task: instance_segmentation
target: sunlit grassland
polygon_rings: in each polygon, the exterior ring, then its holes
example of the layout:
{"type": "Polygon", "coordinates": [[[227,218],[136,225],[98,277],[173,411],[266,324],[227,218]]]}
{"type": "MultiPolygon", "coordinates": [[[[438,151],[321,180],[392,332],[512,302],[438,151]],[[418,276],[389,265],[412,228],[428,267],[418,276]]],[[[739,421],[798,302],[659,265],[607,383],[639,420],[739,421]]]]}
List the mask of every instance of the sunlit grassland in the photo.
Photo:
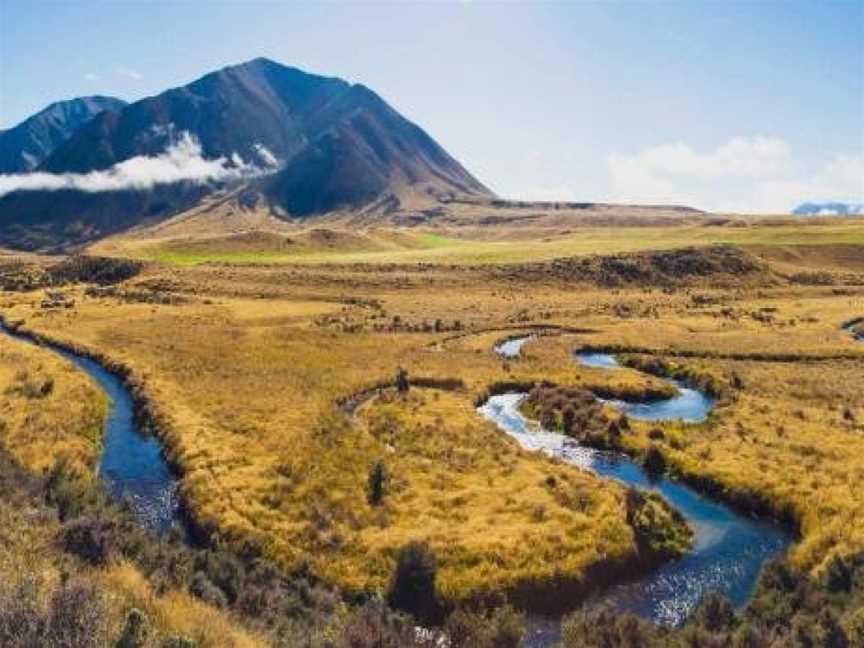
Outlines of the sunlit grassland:
{"type": "MultiPolygon", "coordinates": [[[[129,563],[122,562],[93,567],[63,551],[58,540],[62,528],[55,511],[41,501],[41,493],[28,495],[13,475],[0,474],[4,489],[0,502],[0,598],[15,601],[22,609],[32,601],[44,606],[65,584],[76,584],[93,588],[104,605],[100,618],[89,619],[92,633],[105,631],[108,637],[120,636],[129,610],[141,610],[149,621],[152,640],[180,634],[193,638],[201,648],[252,648],[265,645],[261,639],[243,629],[224,612],[202,602],[184,590],[172,589],[157,592],[140,571],[129,563]]],[[[68,457],[93,479],[101,443],[102,424],[107,405],[104,396],[85,374],[51,352],[2,336],[0,343],[0,446],[26,468],[38,474],[48,469],[61,457],[68,457]],[[49,379],[54,387],[43,395],[41,388],[49,379]]]]}
{"type": "MultiPolygon", "coordinates": [[[[522,451],[473,412],[474,400],[495,383],[525,384],[542,380],[636,395],[660,383],[633,371],[604,372],[578,366],[570,352],[581,344],[612,344],[710,354],[775,353],[826,356],[864,352],[838,325],[864,312],[861,289],[789,285],[664,291],[649,287],[609,290],[586,285],[500,280],[453,268],[436,273],[339,269],[152,268],[139,280],[170,279],[190,301],[168,306],[87,297],[75,288],[76,308],[47,313],[38,309],[39,294],[11,296],[7,315],[35,330],[97,350],[130,366],[159,410],[169,451],[184,471],[183,488],[200,520],[210,521],[231,540],[254,539],[285,566],[308,565],[347,588],[384,588],[397,548],[411,539],[429,540],[440,558],[442,590],[454,598],[550,578],[550,564],[574,579],[590,564],[634,551],[619,501],[621,487],[522,451]],[[463,391],[411,390],[408,398],[371,401],[351,420],[334,407],[340,399],[392,379],[400,365],[413,377],[458,378],[466,384],[463,391]],[[594,329],[596,333],[541,337],[525,345],[523,360],[504,362],[490,351],[495,342],[527,326],[558,325],[594,329]],[[379,508],[366,500],[370,465],[382,459],[391,475],[391,491],[379,508]]],[[[664,453],[685,472],[712,477],[731,489],[760,494],[782,511],[791,506],[801,522],[804,538],[793,554],[802,565],[818,568],[830,552],[864,549],[864,535],[852,513],[864,504],[849,484],[858,484],[863,454],[860,424],[846,419],[843,407],[862,419],[862,362],[842,359],[768,364],[707,358],[680,360],[729,380],[737,373],[744,386],[705,426],[665,425],[664,453]]],[[[624,442],[636,451],[645,447],[649,425],[638,424],[624,442]]]]}
{"type": "MultiPolygon", "coordinates": [[[[778,516],[790,513],[799,522],[802,539],[792,550],[792,558],[803,567],[819,571],[834,554],[852,555],[864,549],[864,522],[860,518],[862,495],[855,486],[864,476],[864,357],[859,359],[800,362],[764,362],[702,358],[671,358],[675,363],[742,383],[730,402],[722,402],[705,425],[662,424],[633,422],[633,433],[623,436],[625,445],[639,454],[652,444],[659,446],[674,466],[689,478],[706,478],[724,486],[731,500],[743,502],[765,501],[778,516]],[[661,441],[649,439],[648,432],[659,427],[666,433],[661,441]]],[[[860,350],[847,332],[841,331],[835,323],[853,308],[862,309],[862,299],[823,298],[763,301],[766,307],[806,320],[802,325],[771,328],[749,322],[717,329],[706,316],[680,317],[673,322],[640,320],[620,322],[592,340],[596,344],[613,342],[650,348],[700,351],[708,354],[785,353],[798,350],[805,357],[860,350]]],[[[566,339],[542,338],[526,346],[526,352],[545,363],[564,361],[572,346],[566,339]]]]}
{"type": "Polygon", "coordinates": [[[122,241],[117,244],[120,253],[177,265],[192,265],[213,261],[240,263],[444,263],[474,264],[519,263],[528,260],[547,260],[561,257],[678,248],[696,245],[727,244],[754,246],[864,244],[864,223],[857,220],[846,223],[786,225],[751,224],[733,227],[687,225],[672,227],[593,227],[538,229],[532,234],[521,233],[509,240],[486,240],[482,238],[467,238],[448,231],[401,233],[398,240],[379,230],[347,237],[343,245],[338,239],[332,244],[306,244],[293,248],[252,250],[234,245],[230,238],[148,241],[122,241]]]}
{"type": "MultiPolygon", "coordinates": [[[[166,441],[185,473],[183,487],[202,519],[213,521],[229,538],[254,538],[287,566],[310,561],[321,574],[350,589],[384,589],[398,548],[411,539],[427,539],[440,555],[442,592],[457,599],[558,576],[578,581],[587,566],[599,561],[632,559],[636,548],[621,505],[621,487],[523,452],[473,411],[473,399],[492,382],[514,378],[488,350],[478,354],[471,348],[431,349],[436,336],[428,334],[350,334],[304,325],[264,325],[257,319],[236,316],[244,302],[224,299],[218,303],[160,308],[139,304],[116,305],[83,298],[75,314],[61,313],[29,318],[27,324],[63,339],[107,351],[146,378],[149,391],[166,416],[166,441]],[[398,366],[408,366],[413,376],[461,377],[466,383],[465,393],[419,392],[403,408],[394,403],[379,412],[372,403],[366,426],[335,414],[333,404],[339,398],[392,378],[398,366]],[[397,492],[379,510],[366,502],[368,469],[378,458],[387,462],[397,492]],[[394,440],[381,438],[388,425],[400,429],[394,440]],[[555,488],[545,481],[554,475],[555,488]]],[[[570,364],[560,367],[562,380],[580,370],[570,364]]],[[[557,372],[545,369],[524,378],[539,379],[557,372]]],[[[275,312],[288,308],[274,303],[275,312]]]]}
{"type": "Polygon", "coordinates": [[[70,363],[50,353],[11,339],[3,335],[0,339],[0,440],[25,466],[38,473],[46,471],[61,454],[90,469],[95,468],[101,448],[102,425],[108,404],[103,392],[70,363]]]}
{"type": "MultiPolygon", "coordinates": [[[[597,478],[559,462],[553,462],[540,455],[516,450],[514,443],[491,426],[478,422],[472,403],[462,395],[432,390],[414,390],[404,397],[390,391],[361,410],[364,430],[376,443],[376,450],[391,474],[389,490],[380,509],[373,514],[379,524],[366,525],[357,536],[359,555],[390,556],[406,543],[418,539],[429,542],[440,559],[442,593],[456,600],[487,591],[507,591],[523,583],[537,583],[563,577],[579,579],[589,565],[606,560],[628,560],[633,554],[633,534],[623,517],[623,489],[606,486],[597,478]]],[[[364,501],[357,499],[350,508],[362,511],[364,501]]],[[[384,560],[382,576],[386,578],[389,565],[384,560]]]]}

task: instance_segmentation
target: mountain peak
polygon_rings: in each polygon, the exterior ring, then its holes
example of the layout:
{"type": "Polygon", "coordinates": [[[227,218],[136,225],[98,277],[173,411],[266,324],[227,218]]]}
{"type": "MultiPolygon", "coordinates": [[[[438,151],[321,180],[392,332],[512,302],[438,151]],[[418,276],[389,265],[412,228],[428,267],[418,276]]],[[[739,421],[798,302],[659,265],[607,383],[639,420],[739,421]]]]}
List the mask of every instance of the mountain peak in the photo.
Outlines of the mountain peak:
{"type": "Polygon", "coordinates": [[[249,60],[234,67],[248,67],[271,68],[287,68],[296,69],[266,57],[261,56],[249,60]]]}
{"type": "MultiPolygon", "coordinates": [[[[248,182],[272,212],[286,218],[303,218],[327,213],[363,210],[375,205],[428,205],[456,197],[487,196],[492,194],[417,125],[406,119],[367,86],[305,72],[262,57],[214,71],[188,84],[136,102],[85,124],[38,166],[41,172],[87,174],[139,157],[162,155],[183,131],[197,140],[199,154],[208,159],[220,158],[271,167],[274,159],[280,162],[279,171],[248,182]]],[[[0,198],[0,240],[19,245],[37,231],[40,245],[89,240],[149,220],[160,220],[190,207],[219,186],[198,182],[145,191],[133,190],[105,193],[17,191],[0,198]]]]}

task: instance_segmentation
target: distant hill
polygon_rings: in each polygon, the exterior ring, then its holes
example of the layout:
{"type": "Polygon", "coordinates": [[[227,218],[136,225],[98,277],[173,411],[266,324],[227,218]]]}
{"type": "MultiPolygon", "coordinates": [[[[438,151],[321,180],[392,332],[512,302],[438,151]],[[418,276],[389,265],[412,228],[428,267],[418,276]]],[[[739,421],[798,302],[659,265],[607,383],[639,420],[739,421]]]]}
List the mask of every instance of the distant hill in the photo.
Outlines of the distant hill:
{"type": "Polygon", "coordinates": [[[10,129],[0,132],[0,173],[21,173],[31,171],[37,167],[62,144],[68,140],[76,130],[100,113],[107,110],[114,111],[122,109],[127,103],[117,98],[100,96],[89,96],[54,103],[10,129]]]}
{"type": "Polygon", "coordinates": [[[814,203],[807,202],[800,205],[793,210],[793,214],[798,215],[830,215],[843,216],[864,215],[864,203],[850,203],[836,202],[814,203]]]}
{"type": "MultiPolygon", "coordinates": [[[[279,171],[251,182],[243,196],[247,204],[264,205],[281,218],[304,218],[313,215],[378,207],[383,210],[417,202],[431,204],[456,198],[491,197],[491,193],[419,127],[402,116],[369,88],[336,78],[315,75],[265,59],[258,59],[211,73],[192,83],[96,116],[76,131],[38,166],[39,171],[51,173],[85,173],[106,169],[137,156],[153,156],[164,152],[180,133],[187,132],[199,141],[204,159],[238,156],[245,161],[261,160],[263,146],[268,160],[277,162],[279,171]]],[[[53,191],[16,191],[0,198],[0,242],[24,248],[44,248],[92,240],[139,224],[158,222],[193,206],[219,186],[180,183],[145,191],[86,193],[75,190],[53,191]]]]}

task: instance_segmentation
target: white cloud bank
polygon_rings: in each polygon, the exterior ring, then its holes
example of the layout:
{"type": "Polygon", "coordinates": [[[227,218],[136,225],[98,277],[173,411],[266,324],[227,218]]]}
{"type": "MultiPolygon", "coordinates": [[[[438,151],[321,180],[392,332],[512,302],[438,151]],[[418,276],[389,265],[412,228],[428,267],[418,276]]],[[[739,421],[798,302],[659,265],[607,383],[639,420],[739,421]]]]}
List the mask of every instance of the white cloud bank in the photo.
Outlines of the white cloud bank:
{"type": "Polygon", "coordinates": [[[665,204],[684,204],[714,211],[749,213],[787,213],[803,202],[837,201],[859,203],[864,201],[864,153],[856,155],[836,155],[820,169],[806,173],[794,157],[788,143],[781,138],[757,137],[735,137],[712,151],[699,152],[683,142],[662,144],[632,154],[612,153],[606,161],[614,202],[665,204]]]}
{"type": "Polygon", "coordinates": [[[137,156],[116,164],[109,169],[82,173],[52,173],[38,172],[19,174],[0,175],[0,197],[15,191],[44,191],[75,190],[92,193],[127,190],[148,190],[156,186],[181,182],[204,184],[211,182],[248,179],[274,172],[278,167],[278,161],[272,153],[261,144],[255,146],[256,152],[263,165],[245,161],[236,153],[229,158],[204,159],[199,142],[187,132],[182,132],[175,143],[171,144],[163,153],[155,156],[137,156]]]}

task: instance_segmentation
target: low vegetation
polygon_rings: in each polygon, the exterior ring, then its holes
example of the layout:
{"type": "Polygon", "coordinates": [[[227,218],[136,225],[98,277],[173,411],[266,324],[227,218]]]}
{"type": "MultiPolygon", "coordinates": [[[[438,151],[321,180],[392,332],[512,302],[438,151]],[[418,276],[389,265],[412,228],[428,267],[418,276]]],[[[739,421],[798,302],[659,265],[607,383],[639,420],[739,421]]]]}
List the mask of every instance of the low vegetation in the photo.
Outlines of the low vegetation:
{"type": "MultiPolygon", "coordinates": [[[[85,349],[131,371],[137,395],[147,399],[203,545],[192,549],[175,539],[147,539],[93,493],[105,401],[79,373],[46,351],[0,339],[0,438],[9,455],[36,480],[30,504],[7,508],[10,529],[30,529],[14,544],[18,561],[33,535],[54,540],[37,572],[46,574],[26,615],[44,630],[70,600],[102,611],[106,640],[134,642],[141,632],[159,642],[188,636],[203,646],[229,635],[236,645],[285,644],[303,635],[336,646],[404,645],[417,637],[409,612],[440,623],[456,646],[517,645],[525,620],[505,604],[551,606],[542,593],[569,583],[572,604],[605,574],[644,568],[639,556],[680,554],[690,537],[664,504],[557,461],[523,451],[473,410],[488,392],[527,391],[526,411],[590,444],[625,449],[658,473],[672,474],[743,508],[782,519],[801,535],[785,563],[768,573],[753,604],[734,616],[714,600],[684,632],[667,632],[609,612],[576,613],[564,631],[566,645],[845,645],[861,627],[859,557],[864,549],[859,483],[864,477],[864,347],[840,326],[864,311],[864,269],[826,241],[826,245],[794,249],[795,259],[774,247],[592,259],[583,273],[581,260],[472,267],[439,264],[361,265],[350,254],[329,264],[144,266],[114,289],[70,282],[61,288],[67,307],[43,308],[47,287],[3,292],[0,309],[9,323],[85,349]],[[681,378],[719,397],[713,416],[700,425],[629,420],[594,399],[670,396],[669,382],[644,372],[681,378]],[[585,347],[619,350],[620,370],[591,369],[574,361],[572,350],[585,347]],[[503,360],[490,351],[503,337],[542,329],[515,360],[503,360]],[[828,272],[832,282],[799,282],[794,272],[828,272]],[[107,603],[89,600],[92,584],[107,595],[107,603]]],[[[24,263],[5,277],[39,272],[24,263]]]]}

